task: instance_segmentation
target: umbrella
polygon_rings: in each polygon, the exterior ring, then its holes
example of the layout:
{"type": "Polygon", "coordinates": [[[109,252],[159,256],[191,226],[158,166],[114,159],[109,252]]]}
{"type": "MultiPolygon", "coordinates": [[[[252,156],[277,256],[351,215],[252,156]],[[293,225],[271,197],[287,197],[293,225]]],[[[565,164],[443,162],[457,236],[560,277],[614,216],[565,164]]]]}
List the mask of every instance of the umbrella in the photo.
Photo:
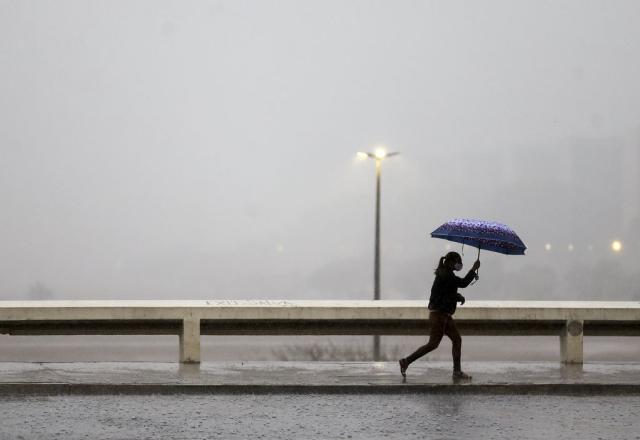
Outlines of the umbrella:
{"type": "Polygon", "coordinates": [[[462,219],[458,218],[447,222],[439,227],[431,233],[431,237],[443,239],[468,245],[478,248],[478,260],[479,258],[481,249],[509,255],[524,255],[526,246],[514,231],[506,225],[498,222],[472,219],[462,219]]]}

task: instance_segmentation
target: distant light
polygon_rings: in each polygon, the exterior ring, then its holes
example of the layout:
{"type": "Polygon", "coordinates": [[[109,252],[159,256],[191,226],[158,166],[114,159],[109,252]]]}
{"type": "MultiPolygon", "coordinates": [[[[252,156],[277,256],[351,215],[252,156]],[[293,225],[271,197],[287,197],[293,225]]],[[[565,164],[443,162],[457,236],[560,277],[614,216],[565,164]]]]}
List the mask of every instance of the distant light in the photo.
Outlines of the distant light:
{"type": "Polygon", "coordinates": [[[278,253],[282,253],[284,250],[284,246],[282,244],[278,244],[276,247],[276,250],[278,253]]]}
{"type": "Polygon", "coordinates": [[[452,248],[450,244],[446,244],[445,247],[446,250],[450,250],[452,248]]]}
{"type": "Polygon", "coordinates": [[[591,244],[590,243],[587,247],[587,248],[589,251],[593,251],[593,245],[591,244]]]}
{"type": "Polygon", "coordinates": [[[568,251],[571,252],[574,250],[574,246],[573,244],[569,244],[568,247],[568,251]]]}
{"type": "Polygon", "coordinates": [[[357,158],[361,160],[366,160],[368,158],[368,154],[364,152],[358,152],[357,154],[357,158]]]}
{"type": "Polygon", "coordinates": [[[618,240],[614,240],[611,244],[611,249],[615,252],[620,252],[622,249],[622,243],[618,240]]]}
{"type": "Polygon", "coordinates": [[[544,247],[546,251],[550,251],[552,248],[552,247],[550,243],[546,243],[544,247]]]}
{"type": "Polygon", "coordinates": [[[387,152],[381,147],[380,147],[376,149],[374,154],[377,159],[383,159],[387,156],[387,152]]]}

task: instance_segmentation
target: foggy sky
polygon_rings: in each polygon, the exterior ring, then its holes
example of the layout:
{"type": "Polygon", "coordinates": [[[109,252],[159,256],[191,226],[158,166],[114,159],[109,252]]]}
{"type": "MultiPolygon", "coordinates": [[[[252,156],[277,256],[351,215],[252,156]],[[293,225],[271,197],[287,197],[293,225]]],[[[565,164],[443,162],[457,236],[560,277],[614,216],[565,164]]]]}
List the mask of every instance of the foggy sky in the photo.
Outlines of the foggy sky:
{"type": "MultiPolygon", "coordinates": [[[[373,282],[374,163],[355,161],[355,153],[382,144],[402,154],[384,162],[382,182],[382,298],[424,299],[431,284],[433,267],[447,244],[427,234],[452,217],[500,220],[513,227],[529,247],[525,257],[482,254],[481,281],[466,294],[468,298],[640,299],[639,275],[640,181],[640,2],[624,1],[0,1],[0,299],[21,299],[45,290],[57,298],[337,298],[371,298],[373,282]],[[624,242],[621,254],[609,250],[613,239],[624,242]]],[[[465,248],[465,264],[470,267],[476,251],[465,248]]]]}

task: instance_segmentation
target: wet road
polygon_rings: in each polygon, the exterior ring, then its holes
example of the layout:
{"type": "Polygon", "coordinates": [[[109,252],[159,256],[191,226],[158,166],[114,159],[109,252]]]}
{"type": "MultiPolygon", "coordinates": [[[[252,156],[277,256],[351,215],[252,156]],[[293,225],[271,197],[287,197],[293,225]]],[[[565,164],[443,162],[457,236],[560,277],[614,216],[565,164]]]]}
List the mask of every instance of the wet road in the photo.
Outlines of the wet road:
{"type": "Polygon", "coordinates": [[[640,396],[605,396],[583,397],[545,396],[480,396],[415,394],[395,395],[364,395],[203,395],[145,396],[58,396],[54,397],[20,396],[0,396],[0,412],[2,416],[0,439],[200,439],[217,438],[232,439],[257,438],[280,439],[303,438],[344,439],[447,439],[452,438],[533,439],[640,439],[640,396]]]}

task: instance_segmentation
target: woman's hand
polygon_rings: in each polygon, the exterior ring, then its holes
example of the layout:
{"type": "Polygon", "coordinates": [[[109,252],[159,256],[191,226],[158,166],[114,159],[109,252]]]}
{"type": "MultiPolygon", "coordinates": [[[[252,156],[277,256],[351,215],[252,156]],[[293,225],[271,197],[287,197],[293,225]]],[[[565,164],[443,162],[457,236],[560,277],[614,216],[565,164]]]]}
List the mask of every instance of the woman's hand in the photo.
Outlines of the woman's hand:
{"type": "Polygon", "coordinates": [[[478,260],[476,260],[473,265],[471,269],[475,271],[479,269],[480,265],[480,261],[478,260]]]}

